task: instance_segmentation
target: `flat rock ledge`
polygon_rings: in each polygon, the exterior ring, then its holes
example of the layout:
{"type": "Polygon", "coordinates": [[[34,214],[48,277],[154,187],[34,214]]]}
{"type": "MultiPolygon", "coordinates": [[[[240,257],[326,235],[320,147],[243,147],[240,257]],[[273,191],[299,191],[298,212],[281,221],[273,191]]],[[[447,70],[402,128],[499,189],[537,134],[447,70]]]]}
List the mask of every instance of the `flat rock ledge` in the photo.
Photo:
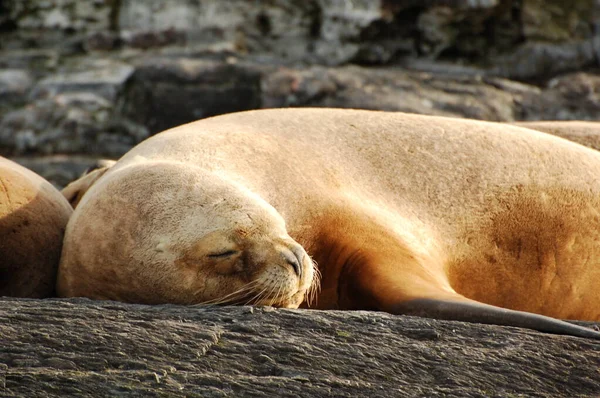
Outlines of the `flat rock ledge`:
{"type": "Polygon", "coordinates": [[[545,334],[523,329],[432,320],[370,312],[291,310],[249,307],[218,307],[146,306],[78,299],[64,300],[35,300],[0,298],[0,396],[15,397],[62,396],[198,396],[207,397],[238,396],[269,397],[352,396],[375,397],[406,396],[436,397],[526,396],[549,397],[598,396],[600,392],[600,341],[545,334]]]}

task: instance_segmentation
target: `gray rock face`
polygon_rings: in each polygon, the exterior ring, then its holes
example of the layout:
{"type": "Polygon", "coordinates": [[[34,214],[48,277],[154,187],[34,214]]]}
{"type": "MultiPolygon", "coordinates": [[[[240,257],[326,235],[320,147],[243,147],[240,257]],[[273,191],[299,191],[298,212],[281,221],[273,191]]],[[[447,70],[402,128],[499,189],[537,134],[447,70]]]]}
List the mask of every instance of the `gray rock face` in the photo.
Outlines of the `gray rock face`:
{"type": "Polygon", "coordinates": [[[97,157],[84,156],[78,155],[55,155],[53,156],[35,156],[13,157],[12,160],[33,171],[42,176],[55,185],[56,188],[61,189],[71,182],[78,178],[88,170],[96,165],[98,161],[97,157]]]}
{"type": "MultiPolygon", "coordinates": [[[[179,55],[144,57],[126,62],[89,60],[82,66],[54,74],[27,86],[27,74],[18,73],[7,90],[13,90],[4,112],[0,114],[0,156],[45,156],[61,154],[117,158],[149,135],[190,121],[223,113],[259,108],[302,106],[360,108],[411,112],[498,121],[539,120],[595,120],[600,113],[600,81],[595,74],[580,72],[557,76],[542,87],[488,75],[479,69],[438,63],[412,62],[406,64],[408,69],[393,67],[374,68],[358,66],[286,66],[249,60],[226,53],[199,59],[179,55]],[[20,104],[12,107],[10,100],[20,104]]],[[[53,179],[56,173],[41,171],[42,176],[53,179]]],[[[64,182],[64,178],[51,181],[60,187],[64,182]]],[[[79,175],[78,170],[73,170],[61,175],[79,175]]],[[[49,168],[55,169],[58,163],[53,163],[49,168]]]]}
{"type": "Polygon", "coordinates": [[[466,70],[462,74],[451,71],[427,70],[427,66],[417,65],[424,72],[387,68],[374,69],[355,66],[335,67],[316,66],[295,68],[270,66],[229,57],[225,60],[196,59],[187,57],[158,58],[146,59],[136,64],[114,63],[96,63],[92,69],[52,75],[38,82],[29,93],[29,105],[5,113],[0,120],[0,151],[2,155],[78,153],[117,157],[149,135],[186,122],[223,113],[266,107],[319,106],[392,110],[500,121],[552,119],[562,120],[573,119],[594,120],[600,112],[600,99],[597,93],[598,78],[593,74],[577,73],[555,78],[544,88],[487,76],[475,70],[466,70]]]}
{"type": "Polygon", "coordinates": [[[589,39],[566,43],[555,44],[547,43],[528,43],[519,47],[513,52],[509,54],[495,57],[493,66],[490,70],[490,74],[521,80],[543,80],[562,73],[580,70],[586,67],[597,65],[600,60],[600,36],[589,39]]]}
{"type": "Polygon", "coordinates": [[[33,153],[46,155],[59,153],[64,154],[89,153],[101,156],[119,156],[149,135],[146,128],[122,117],[115,112],[114,105],[101,96],[87,91],[58,94],[49,98],[34,101],[27,106],[8,113],[0,120],[0,155],[12,156],[33,153]]]}
{"type": "Polygon", "coordinates": [[[594,27],[592,25],[595,21],[594,11],[597,10],[597,3],[593,0],[585,0],[573,2],[562,0],[523,0],[521,7],[522,11],[521,18],[523,25],[523,34],[528,39],[548,41],[558,41],[576,38],[584,38],[592,36],[594,27]]]}
{"type": "Polygon", "coordinates": [[[519,110],[515,105],[515,99],[524,95],[540,95],[540,90],[532,86],[520,85],[514,87],[513,92],[496,87],[503,83],[502,79],[484,79],[480,76],[447,76],[421,72],[408,72],[396,69],[381,69],[374,70],[354,66],[330,68],[315,67],[301,70],[281,69],[264,79],[264,90],[263,105],[267,107],[310,106],[372,109],[376,110],[401,111],[435,115],[455,116],[497,121],[514,120],[519,110]]]}
{"type": "MultiPolygon", "coordinates": [[[[598,4],[593,0],[580,0],[575,3],[562,0],[543,1],[539,0],[432,0],[424,1],[352,0],[285,0],[249,2],[244,0],[219,1],[211,0],[174,2],[167,0],[131,0],[87,1],[63,0],[52,2],[40,0],[6,0],[0,26],[5,31],[3,49],[55,47],[65,54],[112,49],[119,47],[143,49],[183,45],[196,50],[218,41],[229,42],[239,51],[272,56],[287,60],[335,65],[351,62],[383,64],[405,56],[422,56],[433,58],[450,56],[484,63],[497,54],[513,52],[522,44],[566,43],[590,39],[598,35],[596,31],[598,4]]],[[[560,57],[559,51],[554,51],[555,56],[560,57]]]]}
{"type": "Polygon", "coordinates": [[[46,30],[59,29],[86,30],[103,30],[109,28],[109,14],[111,10],[109,5],[112,1],[95,0],[84,2],[73,0],[56,0],[54,1],[8,1],[9,18],[21,29],[41,29],[46,30]]]}
{"type": "Polygon", "coordinates": [[[145,306],[83,300],[22,300],[0,299],[0,333],[4,347],[0,352],[0,392],[8,396],[226,396],[337,397],[442,396],[472,397],[487,396],[595,396],[600,394],[600,343],[584,339],[543,334],[521,329],[388,315],[383,313],[289,310],[243,307],[204,308],[169,306],[145,306]]]}
{"type": "Polygon", "coordinates": [[[527,96],[520,105],[522,112],[518,120],[598,120],[600,116],[600,75],[577,72],[559,76],[553,79],[549,80],[542,96],[527,96]]]}
{"type": "Polygon", "coordinates": [[[261,74],[252,67],[236,65],[234,58],[225,62],[187,58],[167,59],[158,58],[145,61],[137,68],[127,89],[122,108],[124,115],[149,128],[152,133],[159,132],[168,128],[199,119],[224,113],[260,108],[260,88],[261,74]]]}
{"type": "Polygon", "coordinates": [[[8,111],[0,118],[0,154],[12,156],[33,153],[45,155],[59,153],[63,154],[86,153],[108,156],[120,156],[137,143],[149,135],[147,128],[123,117],[120,112],[119,105],[123,99],[126,88],[135,68],[127,63],[103,60],[89,60],[81,63],[71,70],[53,74],[38,81],[28,92],[26,106],[8,111]]]}
{"type": "Polygon", "coordinates": [[[26,95],[29,91],[33,83],[32,77],[28,72],[17,69],[0,69],[0,112],[5,109],[22,105],[26,102],[26,95]]]}
{"type": "Polygon", "coordinates": [[[119,97],[124,88],[134,71],[133,67],[125,63],[102,60],[96,60],[78,65],[76,70],[50,75],[37,83],[30,95],[31,99],[46,98],[59,94],[75,92],[93,92],[111,102],[115,102],[119,97]]]}

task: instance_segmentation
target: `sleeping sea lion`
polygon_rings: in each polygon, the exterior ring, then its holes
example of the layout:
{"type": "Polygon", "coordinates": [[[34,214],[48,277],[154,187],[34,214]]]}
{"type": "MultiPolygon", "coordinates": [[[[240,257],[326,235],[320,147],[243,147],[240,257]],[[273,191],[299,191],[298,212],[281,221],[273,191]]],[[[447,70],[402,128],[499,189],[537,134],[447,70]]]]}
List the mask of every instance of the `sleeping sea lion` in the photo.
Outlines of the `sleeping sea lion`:
{"type": "Polygon", "coordinates": [[[220,304],[261,304],[293,308],[303,303],[317,309],[361,309],[465,321],[525,327],[548,332],[600,338],[598,332],[553,318],[600,321],[600,152],[533,130],[491,122],[373,111],[304,108],[249,111],[205,119],[168,130],[142,142],[111,167],[102,168],[67,187],[70,197],[81,197],[67,228],[57,285],[58,294],[141,303],[220,304]]]}
{"type": "Polygon", "coordinates": [[[600,122],[596,121],[563,121],[558,120],[554,121],[527,121],[515,122],[512,124],[540,131],[561,137],[600,151],[600,122]]]}
{"type": "Polygon", "coordinates": [[[39,298],[47,297],[54,293],[57,272],[64,233],[72,208],[58,190],[40,176],[10,160],[0,157],[0,296],[39,298]]]}

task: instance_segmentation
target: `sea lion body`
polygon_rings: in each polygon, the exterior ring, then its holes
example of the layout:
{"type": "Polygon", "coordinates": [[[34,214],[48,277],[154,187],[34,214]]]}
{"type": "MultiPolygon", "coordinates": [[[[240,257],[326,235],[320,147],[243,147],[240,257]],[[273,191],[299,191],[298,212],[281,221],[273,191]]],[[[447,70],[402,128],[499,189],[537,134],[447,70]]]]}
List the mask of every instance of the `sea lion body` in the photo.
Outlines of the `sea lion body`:
{"type": "Polygon", "coordinates": [[[556,120],[554,121],[522,121],[512,123],[515,125],[555,135],[600,151],[600,122],[596,121],[568,121],[556,120]]]}
{"type": "MultiPolygon", "coordinates": [[[[321,289],[312,307],[328,309],[371,309],[470,320],[469,315],[448,316],[445,302],[478,306],[476,302],[565,319],[600,320],[600,153],[556,137],[523,128],[494,123],[398,113],[328,109],[289,109],[245,112],[205,119],[166,131],[139,144],[114,165],[84,195],[69,223],[57,291],[64,296],[82,295],[139,302],[198,302],[180,286],[194,284],[178,270],[163,271],[194,251],[194,244],[211,229],[232,231],[231,222],[240,223],[250,238],[263,236],[252,231],[253,217],[264,212],[270,220],[256,223],[261,227],[277,229],[280,236],[291,237],[315,260],[322,275],[321,289]],[[202,195],[231,202],[215,214],[236,213],[225,220],[203,220],[197,234],[193,229],[207,205],[190,199],[202,195]],[[258,206],[260,211],[250,209],[245,220],[246,206],[258,206]],[[146,274],[161,275],[156,281],[146,274]]],[[[303,261],[306,277],[311,266],[303,261]]],[[[308,287],[295,292],[306,294],[308,287]]]]}
{"type": "Polygon", "coordinates": [[[8,296],[38,298],[47,297],[54,292],[63,236],[72,208],[58,190],[40,176],[10,160],[0,157],[0,296],[8,296]]]}

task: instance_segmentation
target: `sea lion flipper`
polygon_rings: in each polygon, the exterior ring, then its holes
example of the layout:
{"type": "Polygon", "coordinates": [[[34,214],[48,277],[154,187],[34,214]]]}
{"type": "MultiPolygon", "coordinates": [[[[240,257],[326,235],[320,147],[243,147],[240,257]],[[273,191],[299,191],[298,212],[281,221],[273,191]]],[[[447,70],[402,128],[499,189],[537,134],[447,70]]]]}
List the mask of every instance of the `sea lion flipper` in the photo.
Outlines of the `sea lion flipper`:
{"type": "MultiPolygon", "coordinates": [[[[358,257],[356,263],[347,262],[340,276],[338,292],[340,308],[353,309],[374,309],[400,315],[411,315],[439,319],[527,328],[543,332],[569,335],[600,340],[600,332],[553,318],[528,312],[507,309],[486,304],[469,299],[454,291],[445,278],[433,273],[423,273],[421,269],[434,269],[440,266],[433,263],[429,266],[423,268],[423,261],[435,261],[420,257],[399,241],[395,243],[388,241],[385,249],[358,257]],[[394,258],[396,264],[401,264],[402,272],[398,272],[398,267],[385,266],[391,262],[390,258],[394,258]]],[[[378,239],[384,239],[381,234],[378,239]]]]}
{"type": "Polygon", "coordinates": [[[75,208],[87,190],[117,162],[110,160],[100,160],[97,165],[87,170],[81,177],[67,185],[61,192],[63,195],[69,202],[73,208],[75,208]]]}
{"type": "Polygon", "coordinates": [[[460,301],[421,298],[404,302],[396,305],[392,312],[399,314],[412,315],[430,318],[510,326],[527,328],[549,333],[563,334],[600,340],[600,333],[591,329],[541,315],[497,307],[465,299],[460,301]]]}

